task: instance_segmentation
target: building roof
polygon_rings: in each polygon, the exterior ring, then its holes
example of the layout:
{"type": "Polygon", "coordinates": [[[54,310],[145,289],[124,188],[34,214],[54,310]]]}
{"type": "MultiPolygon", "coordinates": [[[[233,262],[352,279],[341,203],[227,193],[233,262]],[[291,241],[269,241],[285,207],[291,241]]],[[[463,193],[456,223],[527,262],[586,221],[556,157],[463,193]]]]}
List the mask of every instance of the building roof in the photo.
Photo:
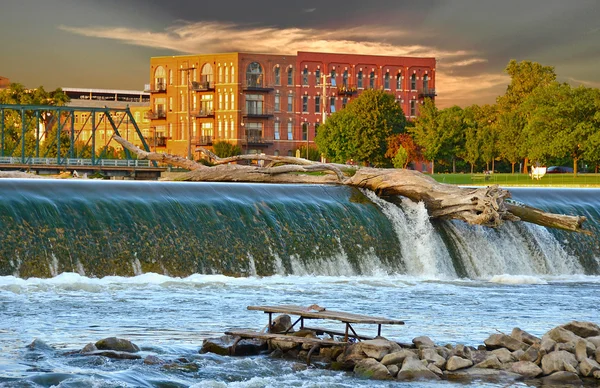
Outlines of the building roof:
{"type": "Polygon", "coordinates": [[[128,90],[106,89],[98,89],[82,88],[78,88],[62,87],[63,92],[77,92],[94,93],[117,94],[126,94],[145,95],[149,96],[150,93],[139,90],[128,90]]]}

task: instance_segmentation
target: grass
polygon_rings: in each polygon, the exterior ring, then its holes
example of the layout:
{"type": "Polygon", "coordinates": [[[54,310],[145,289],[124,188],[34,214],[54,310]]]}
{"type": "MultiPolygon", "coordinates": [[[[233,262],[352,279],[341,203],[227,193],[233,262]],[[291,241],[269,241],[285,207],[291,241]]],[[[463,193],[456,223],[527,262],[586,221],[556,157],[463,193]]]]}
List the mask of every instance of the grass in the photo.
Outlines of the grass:
{"type": "Polygon", "coordinates": [[[496,173],[491,175],[488,180],[481,179],[482,174],[461,174],[433,174],[432,177],[437,181],[443,183],[474,186],[485,186],[495,184],[502,186],[520,186],[525,187],[529,186],[542,187],[600,187],[600,174],[592,174],[588,173],[575,175],[573,174],[546,174],[540,180],[534,179],[525,174],[496,173]]]}

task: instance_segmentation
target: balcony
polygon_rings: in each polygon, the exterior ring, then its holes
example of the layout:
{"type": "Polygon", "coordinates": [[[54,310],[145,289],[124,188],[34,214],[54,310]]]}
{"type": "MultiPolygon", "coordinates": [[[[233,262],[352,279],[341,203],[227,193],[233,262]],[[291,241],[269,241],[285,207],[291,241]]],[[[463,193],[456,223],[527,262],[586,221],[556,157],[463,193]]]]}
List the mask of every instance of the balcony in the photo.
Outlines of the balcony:
{"type": "Polygon", "coordinates": [[[146,85],[145,91],[151,93],[162,93],[166,92],[166,83],[164,82],[156,82],[156,83],[152,85],[150,84],[146,85]]]}
{"type": "Polygon", "coordinates": [[[242,87],[243,91],[252,92],[269,92],[274,90],[274,87],[270,85],[266,85],[261,82],[246,82],[248,83],[242,85],[242,87]]]}
{"type": "Polygon", "coordinates": [[[250,108],[246,108],[243,112],[243,117],[248,118],[262,118],[267,119],[273,117],[273,111],[272,111],[268,109],[250,108]]]}
{"type": "Polygon", "coordinates": [[[420,89],[418,93],[420,98],[422,97],[425,98],[432,98],[436,96],[437,95],[435,89],[427,88],[422,88],[424,89],[420,89]]]}
{"type": "Polygon", "coordinates": [[[214,110],[212,109],[200,109],[197,113],[196,111],[195,117],[200,118],[214,117],[214,110]]]}
{"type": "Polygon", "coordinates": [[[200,82],[192,82],[191,85],[191,90],[194,91],[212,91],[216,88],[214,88],[214,83],[209,81],[204,81],[200,82]]]}
{"type": "Polygon", "coordinates": [[[149,137],[145,138],[145,140],[149,147],[153,148],[158,147],[166,147],[167,143],[167,137],[163,136],[157,136],[155,137],[149,137]]]}
{"type": "Polygon", "coordinates": [[[198,146],[209,146],[213,144],[213,140],[212,136],[197,136],[195,140],[195,144],[198,146]]]}
{"type": "Polygon", "coordinates": [[[337,87],[337,94],[340,95],[345,96],[349,96],[356,95],[358,91],[356,86],[352,85],[342,85],[337,87]]]}
{"type": "Polygon", "coordinates": [[[250,145],[260,145],[271,144],[275,143],[273,137],[268,137],[257,135],[249,135],[251,136],[247,136],[245,140],[245,144],[250,145]]]}
{"type": "Polygon", "coordinates": [[[159,110],[155,112],[153,111],[147,111],[145,115],[145,118],[150,120],[165,119],[166,117],[166,112],[161,110],[159,110]]]}

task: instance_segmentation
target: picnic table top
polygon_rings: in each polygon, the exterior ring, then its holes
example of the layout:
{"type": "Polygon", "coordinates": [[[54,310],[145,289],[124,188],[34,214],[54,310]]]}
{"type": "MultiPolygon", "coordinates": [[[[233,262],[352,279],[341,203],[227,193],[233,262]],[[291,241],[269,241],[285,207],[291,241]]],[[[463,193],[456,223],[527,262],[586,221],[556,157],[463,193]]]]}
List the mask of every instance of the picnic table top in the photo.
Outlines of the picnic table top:
{"type": "Polygon", "coordinates": [[[299,316],[304,318],[315,319],[326,319],[335,320],[347,323],[368,324],[378,324],[403,325],[405,321],[379,317],[335,311],[325,309],[320,311],[302,306],[292,305],[278,305],[276,306],[248,306],[247,310],[255,310],[262,311],[266,313],[279,313],[299,316]]]}

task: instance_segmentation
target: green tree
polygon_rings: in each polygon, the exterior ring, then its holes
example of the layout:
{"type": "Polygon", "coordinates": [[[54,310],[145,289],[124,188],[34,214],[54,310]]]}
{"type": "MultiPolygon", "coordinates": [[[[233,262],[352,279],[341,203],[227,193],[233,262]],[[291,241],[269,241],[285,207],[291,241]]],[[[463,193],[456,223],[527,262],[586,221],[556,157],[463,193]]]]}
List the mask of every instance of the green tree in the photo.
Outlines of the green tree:
{"type": "Polygon", "coordinates": [[[443,160],[452,164],[452,172],[456,173],[456,160],[460,155],[464,153],[465,141],[465,133],[464,112],[459,106],[454,106],[441,111],[438,118],[439,124],[439,128],[442,144],[438,158],[443,160]]]}
{"type": "Polygon", "coordinates": [[[520,115],[515,112],[506,112],[499,114],[497,126],[497,144],[499,155],[511,164],[512,173],[514,174],[515,170],[515,164],[525,155],[524,150],[525,150],[524,143],[525,135],[523,131],[524,126],[523,119],[520,115]]]}
{"type": "Polygon", "coordinates": [[[376,166],[391,165],[390,159],[385,157],[387,149],[387,139],[392,135],[402,133],[407,122],[402,109],[392,95],[379,90],[370,89],[365,91],[358,97],[352,101],[343,109],[331,115],[325,123],[319,128],[319,132],[315,140],[320,152],[324,154],[326,158],[334,162],[343,163],[351,159],[364,163],[370,163],[376,166]]]}
{"type": "Polygon", "coordinates": [[[398,169],[405,168],[407,168],[406,167],[408,163],[408,152],[403,148],[405,147],[400,146],[397,150],[396,154],[392,160],[393,162],[393,166],[398,169]]]}
{"type": "Polygon", "coordinates": [[[213,150],[216,155],[221,158],[225,158],[233,156],[240,155],[242,152],[241,148],[237,145],[232,144],[226,141],[218,141],[213,144],[213,150]]]}
{"type": "Polygon", "coordinates": [[[439,122],[439,117],[440,113],[432,100],[426,99],[420,110],[420,115],[414,122],[414,126],[408,128],[409,132],[412,134],[415,141],[422,149],[422,153],[426,160],[433,162],[432,171],[434,174],[435,170],[435,162],[440,154],[443,143],[443,135],[440,129],[439,122]]]}

